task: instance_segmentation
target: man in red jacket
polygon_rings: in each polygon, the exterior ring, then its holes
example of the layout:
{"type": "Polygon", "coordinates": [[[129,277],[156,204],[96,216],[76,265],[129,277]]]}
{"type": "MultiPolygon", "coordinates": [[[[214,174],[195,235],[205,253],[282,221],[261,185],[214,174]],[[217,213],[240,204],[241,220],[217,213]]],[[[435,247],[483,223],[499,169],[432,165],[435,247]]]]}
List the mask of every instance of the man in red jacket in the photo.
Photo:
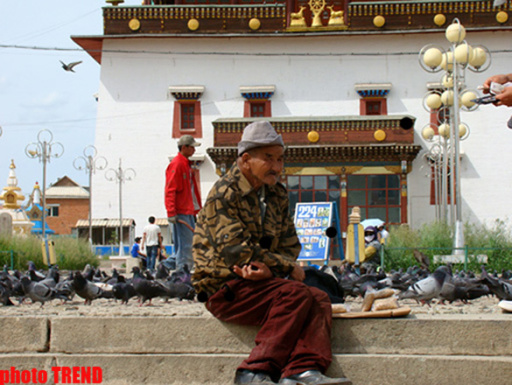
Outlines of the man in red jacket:
{"type": "Polygon", "coordinates": [[[179,271],[185,269],[185,264],[190,272],[193,268],[192,245],[193,230],[195,226],[195,216],[201,208],[201,200],[197,182],[195,179],[189,158],[195,153],[195,147],[201,145],[190,135],[184,135],[178,141],[179,154],[171,161],[166,170],[165,201],[169,225],[172,225],[174,241],[176,261],[176,267],[179,271]]]}

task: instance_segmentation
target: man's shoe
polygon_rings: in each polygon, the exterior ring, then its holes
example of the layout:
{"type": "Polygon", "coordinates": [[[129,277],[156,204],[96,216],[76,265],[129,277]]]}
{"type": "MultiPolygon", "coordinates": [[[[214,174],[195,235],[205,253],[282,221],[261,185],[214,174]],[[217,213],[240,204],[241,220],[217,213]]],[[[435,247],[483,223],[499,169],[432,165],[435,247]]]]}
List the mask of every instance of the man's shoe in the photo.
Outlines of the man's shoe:
{"type": "Polygon", "coordinates": [[[292,375],[292,376],[281,379],[279,383],[281,385],[352,385],[352,383],[349,379],[345,378],[331,378],[324,375],[320,372],[316,370],[311,370],[298,374],[292,375]]]}
{"type": "Polygon", "coordinates": [[[253,371],[242,369],[244,370],[237,370],[235,377],[234,384],[239,385],[250,385],[254,384],[263,385],[275,385],[271,378],[268,374],[261,372],[251,372],[253,371]]]}

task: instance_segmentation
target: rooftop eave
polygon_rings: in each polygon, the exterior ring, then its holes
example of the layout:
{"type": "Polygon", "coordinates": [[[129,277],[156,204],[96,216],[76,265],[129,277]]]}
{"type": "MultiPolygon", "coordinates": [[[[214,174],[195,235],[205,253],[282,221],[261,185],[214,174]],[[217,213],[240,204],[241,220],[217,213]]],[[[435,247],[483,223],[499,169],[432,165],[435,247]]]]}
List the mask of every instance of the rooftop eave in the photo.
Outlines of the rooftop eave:
{"type": "MultiPolygon", "coordinates": [[[[371,161],[380,162],[399,162],[403,160],[408,161],[413,161],[422,149],[421,145],[392,143],[385,144],[362,144],[319,146],[321,145],[297,146],[287,146],[285,155],[286,157],[286,166],[290,166],[294,164],[315,163],[322,163],[337,164],[351,162],[367,162],[371,161]]],[[[233,163],[237,156],[237,147],[214,147],[207,149],[207,153],[217,166],[216,168],[227,167],[233,163]]]]}

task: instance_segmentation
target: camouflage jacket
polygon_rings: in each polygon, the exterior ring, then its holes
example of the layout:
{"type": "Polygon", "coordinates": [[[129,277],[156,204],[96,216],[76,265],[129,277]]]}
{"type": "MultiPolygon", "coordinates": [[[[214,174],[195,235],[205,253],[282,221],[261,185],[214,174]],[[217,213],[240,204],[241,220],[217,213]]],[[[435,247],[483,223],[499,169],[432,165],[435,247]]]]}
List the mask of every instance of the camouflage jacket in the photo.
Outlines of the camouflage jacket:
{"type": "Polygon", "coordinates": [[[253,189],[236,164],[211,188],[204,207],[198,215],[193,243],[193,253],[195,269],[192,279],[197,293],[204,292],[210,295],[216,292],[225,282],[238,277],[229,269],[236,264],[240,266],[251,261],[260,261],[266,264],[276,277],[284,277],[291,272],[301,249],[293,221],[290,216],[288,195],[284,186],[279,183],[273,186],[264,185],[266,206],[264,223],[262,225],[260,202],[258,192],[253,189]]]}

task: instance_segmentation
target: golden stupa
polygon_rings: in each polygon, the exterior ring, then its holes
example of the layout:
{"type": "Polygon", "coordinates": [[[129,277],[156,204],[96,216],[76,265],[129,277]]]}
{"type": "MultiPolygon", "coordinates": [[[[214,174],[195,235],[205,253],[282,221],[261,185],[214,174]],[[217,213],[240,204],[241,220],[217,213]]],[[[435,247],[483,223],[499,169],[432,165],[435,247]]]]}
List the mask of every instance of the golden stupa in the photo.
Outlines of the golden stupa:
{"type": "Polygon", "coordinates": [[[12,218],[12,230],[13,234],[29,234],[34,224],[31,222],[21,204],[25,198],[21,192],[21,190],[18,186],[18,181],[16,176],[14,160],[11,161],[9,176],[7,182],[7,187],[4,187],[3,192],[0,196],[0,200],[4,201],[3,207],[0,210],[0,215],[7,212],[12,218]]]}

